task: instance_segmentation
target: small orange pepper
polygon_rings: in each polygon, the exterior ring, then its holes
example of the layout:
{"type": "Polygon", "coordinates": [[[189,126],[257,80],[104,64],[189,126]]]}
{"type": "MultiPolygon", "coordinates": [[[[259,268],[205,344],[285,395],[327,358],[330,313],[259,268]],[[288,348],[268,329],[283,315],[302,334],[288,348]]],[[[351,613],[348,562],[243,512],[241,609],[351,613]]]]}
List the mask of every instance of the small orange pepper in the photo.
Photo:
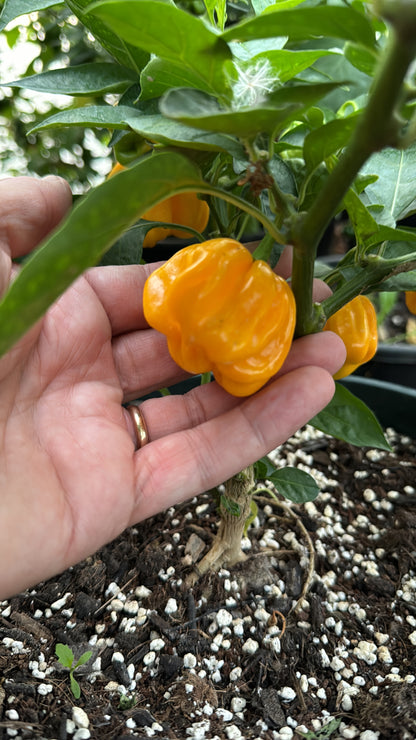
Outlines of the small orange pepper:
{"type": "MultiPolygon", "coordinates": [[[[148,221],[155,221],[178,224],[192,228],[201,233],[207,226],[210,212],[207,202],[200,199],[195,192],[186,192],[171,196],[158,203],[143,214],[142,218],[148,221]]],[[[190,238],[189,232],[175,227],[154,227],[148,231],[143,241],[143,247],[148,248],[153,247],[160,241],[170,236],[174,236],[178,238],[190,238]]],[[[107,177],[110,177],[122,171],[125,167],[117,162],[107,177]]]]}
{"type": "Polygon", "coordinates": [[[416,315],[416,291],[407,291],[405,294],[405,299],[406,305],[408,309],[411,313],[416,315]]]}
{"type": "Polygon", "coordinates": [[[342,339],[346,347],[347,353],[346,361],[340,370],[334,376],[335,380],[348,376],[360,366],[370,360],[377,350],[378,338],[376,313],[373,304],[365,295],[358,295],[327,319],[324,329],[332,331],[342,339]]]}

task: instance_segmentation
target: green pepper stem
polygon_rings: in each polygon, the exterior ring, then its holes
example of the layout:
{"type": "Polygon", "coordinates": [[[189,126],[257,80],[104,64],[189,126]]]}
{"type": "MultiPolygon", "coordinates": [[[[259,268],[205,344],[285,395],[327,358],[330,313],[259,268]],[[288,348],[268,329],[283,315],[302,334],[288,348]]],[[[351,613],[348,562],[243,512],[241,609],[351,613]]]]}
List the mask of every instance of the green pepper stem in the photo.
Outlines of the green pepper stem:
{"type": "Polygon", "coordinates": [[[396,107],[402,96],[402,83],[408,68],[414,57],[416,50],[416,38],[406,38],[393,30],[392,37],[370,93],[367,106],[358,121],[354,134],[309,211],[298,216],[292,223],[291,240],[294,246],[294,254],[292,282],[298,308],[296,335],[300,335],[317,330],[317,318],[312,299],[311,276],[311,266],[315,260],[318,245],[324,231],[337,211],[342,200],[363,165],[373,152],[398,142],[398,122],[395,116],[396,107]]]}
{"type": "Polygon", "coordinates": [[[409,255],[405,255],[400,258],[390,259],[385,259],[376,255],[369,255],[365,260],[368,270],[363,269],[353,278],[347,281],[341,286],[329,297],[322,302],[321,307],[325,318],[327,319],[349,301],[353,299],[358,294],[369,291],[374,288],[388,278],[401,272],[412,270],[416,268],[416,259],[409,261],[409,255]]]}

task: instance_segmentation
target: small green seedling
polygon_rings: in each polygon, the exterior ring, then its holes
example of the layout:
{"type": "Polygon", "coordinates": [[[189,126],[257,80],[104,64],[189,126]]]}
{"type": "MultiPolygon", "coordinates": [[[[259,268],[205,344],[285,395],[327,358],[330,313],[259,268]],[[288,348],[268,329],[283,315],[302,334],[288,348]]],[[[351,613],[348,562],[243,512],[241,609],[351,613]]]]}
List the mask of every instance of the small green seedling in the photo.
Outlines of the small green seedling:
{"type": "Polygon", "coordinates": [[[72,650],[69,646],[61,643],[57,643],[55,648],[55,652],[61,665],[69,670],[71,691],[76,699],[80,699],[81,690],[79,684],[74,676],[74,671],[80,666],[88,662],[92,655],[92,651],[86,651],[76,661],[72,650]]]}
{"type": "Polygon", "coordinates": [[[335,732],[338,729],[341,722],[341,718],[332,719],[332,720],[320,729],[316,731],[310,730],[306,734],[298,730],[294,730],[305,740],[328,740],[335,732]]]}
{"type": "Polygon", "coordinates": [[[135,696],[129,696],[121,694],[120,696],[118,708],[122,711],[128,710],[133,708],[136,704],[137,700],[135,696]]]}

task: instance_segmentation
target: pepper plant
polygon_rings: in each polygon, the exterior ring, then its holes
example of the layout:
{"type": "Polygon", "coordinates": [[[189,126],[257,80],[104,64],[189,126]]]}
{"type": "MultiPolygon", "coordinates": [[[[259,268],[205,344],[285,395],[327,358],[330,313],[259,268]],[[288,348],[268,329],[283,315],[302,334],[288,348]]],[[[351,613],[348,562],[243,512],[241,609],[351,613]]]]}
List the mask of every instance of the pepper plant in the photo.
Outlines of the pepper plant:
{"type": "MultiPolygon", "coordinates": [[[[65,0],[65,4],[108,53],[108,61],[48,71],[5,84],[74,96],[76,104],[35,124],[30,133],[63,127],[94,127],[107,129],[119,172],[81,198],[63,224],[27,261],[0,303],[0,353],[7,351],[79,274],[98,262],[140,262],[145,234],[158,227],[189,232],[195,242],[224,239],[225,251],[231,238],[241,240],[255,223],[264,235],[252,256],[274,267],[285,244],[293,245],[292,289],[296,304],[295,337],[322,330],[331,317],[360,295],[382,291],[416,291],[416,230],[399,223],[416,210],[414,175],[416,163],[416,88],[414,59],[416,54],[416,3],[412,0],[379,0],[373,3],[357,0],[287,0],[275,3],[270,0],[204,0],[201,4],[160,0],[65,0]],[[330,222],[342,211],[346,211],[356,242],[334,270],[319,266],[316,260],[319,243],[330,222]],[[159,208],[173,197],[195,193],[209,204],[210,220],[202,235],[192,227],[196,220],[172,222],[174,211],[159,208]],[[313,275],[324,277],[334,292],[319,305],[312,300],[313,275]],[[101,105],[89,105],[90,95],[102,95],[101,105]]],[[[207,568],[242,558],[239,541],[250,513],[251,468],[227,483],[219,503],[223,519],[207,568]]],[[[386,445],[380,427],[365,406],[339,385],[330,407],[310,421],[318,428],[359,445],[386,445]]],[[[299,471],[274,471],[265,459],[256,465],[256,478],[271,478],[282,494],[297,502],[315,498],[318,488],[299,471]]],[[[3,26],[19,14],[57,5],[56,0],[5,0],[0,21],[3,26]]],[[[350,367],[362,363],[365,354],[349,358],[350,367]]]]}

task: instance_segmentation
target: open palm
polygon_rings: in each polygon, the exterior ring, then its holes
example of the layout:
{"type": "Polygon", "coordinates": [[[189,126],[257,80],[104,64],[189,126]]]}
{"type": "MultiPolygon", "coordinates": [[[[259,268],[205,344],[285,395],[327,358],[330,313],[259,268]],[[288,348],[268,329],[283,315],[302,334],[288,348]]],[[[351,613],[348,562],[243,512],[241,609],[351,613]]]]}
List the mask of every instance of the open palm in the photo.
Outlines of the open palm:
{"type": "MultiPolygon", "coordinates": [[[[55,574],[99,548],[130,525],[223,481],[274,448],[328,403],[333,392],[332,375],[344,361],[344,345],[330,332],[296,341],[280,376],[260,393],[244,401],[230,396],[214,383],[196,389],[182,397],[171,396],[145,401],[142,406],[152,442],[136,452],[130,418],[121,404],[187,376],[170,359],[164,338],[147,326],[142,313],[141,292],[151,266],[96,267],[81,278],[55,303],[45,316],[0,362],[0,558],[4,568],[0,581],[0,598],[55,574]]],[[[70,191],[57,177],[40,180],[20,178],[0,182],[0,287],[5,290],[11,274],[11,259],[29,252],[58,223],[70,205],[70,191]]]]}

